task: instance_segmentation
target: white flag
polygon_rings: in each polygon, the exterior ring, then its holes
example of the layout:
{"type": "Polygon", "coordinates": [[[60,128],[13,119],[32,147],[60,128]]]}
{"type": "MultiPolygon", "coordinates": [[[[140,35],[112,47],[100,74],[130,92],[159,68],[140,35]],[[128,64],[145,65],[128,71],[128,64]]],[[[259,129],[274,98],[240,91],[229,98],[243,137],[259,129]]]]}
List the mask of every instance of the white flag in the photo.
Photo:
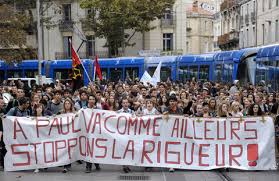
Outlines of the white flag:
{"type": "Polygon", "coordinates": [[[140,80],[141,83],[142,81],[144,85],[147,86],[148,81],[150,84],[152,79],[151,77],[147,71],[146,70],[140,80]]]}
{"type": "Polygon", "coordinates": [[[158,82],[160,82],[160,75],[162,62],[160,60],[160,62],[157,67],[153,75],[152,79],[152,83],[153,85],[157,85],[158,82]]]}

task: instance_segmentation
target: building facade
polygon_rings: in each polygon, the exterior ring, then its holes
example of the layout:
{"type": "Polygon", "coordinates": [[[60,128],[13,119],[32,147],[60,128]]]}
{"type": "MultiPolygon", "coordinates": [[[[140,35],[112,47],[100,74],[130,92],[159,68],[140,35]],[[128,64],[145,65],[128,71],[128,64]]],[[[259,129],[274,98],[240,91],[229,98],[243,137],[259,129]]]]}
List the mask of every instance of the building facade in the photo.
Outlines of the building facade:
{"type": "Polygon", "coordinates": [[[221,23],[221,34],[218,38],[218,46],[219,46],[221,50],[228,50],[239,49],[239,23],[240,11],[239,0],[224,0],[220,7],[221,23]]]}
{"type": "Polygon", "coordinates": [[[256,33],[257,31],[256,38],[257,36],[256,41],[258,46],[279,43],[279,0],[258,0],[256,1],[257,11],[257,28],[256,33]]]}
{"type": "Polygon", "coordinates": [[[222,34],[221,30],[222,22],[220,10],[220,6],[223,1],[224,0],[214,0],[215,11],[214,12],[214,25],[213,29],[214,35],[214,51],[220,51],[220,49],[218,45],[218,37],[222,35],[221,32],[222,34]]]}
{"type": "Polygon", "coordinates": [[[214,19],[213,12],[204,9],[199,6],[197,2],[195,2],[187,8],[187,37],[186,48],[187,46],[186,52],[192,54],[201,54],[211,52],[213,51],[214,43],[214,32],[213,34],[214,19]]]}
{"type": "MultiPolygon", "coordinates": [[[[92,58],[97,54],[101,57],[109,57],[108,48],[105,48],[106,40],[94,36],[94,32],[84,24],[84,20],[91,10],[80,8],[79,0],[64,0],[62,1],[54,1],[53,7],[54,5],[58,8],[48,8],[46,14],[50,17],[52,17],[52,21],[57,22],[57,26],[51,28],[47,28],[47,25],[43,25],[43,57],[47,60],[70,58],[71,55],[70,50],[70,39],[75,49],[79,49],[79,56],[82,58],[92,58]],[[83,40],[87,40],[83,44],[82,43],[83,40]]],[[[151,26],[157,27],[149,32],[141,33],[136,33],[133,37],[130,42],[135,42],[135,46],[131,47],[120,48],[118,56],[138,56],[140,50],[157,50],[163,55],[178,54],[182,54],[186,53],[186,5],[192,0],[177,0],[172,9],[167,10],[164,17],[151,22],[151,26]]],[[[31,41],[35,43],[37,42],[31,41]]]]}
{"type": "Polygon", "coordinates": [[[257,5],[256,0],[243,0],[239,2],[240,8],[240,28],[239,43],[239,47],[242,48],[253,47],[257,46],[257,41],[256,43],[257,38],[256,36],[257,30],[256,26],[257,18],[257,5]]]}

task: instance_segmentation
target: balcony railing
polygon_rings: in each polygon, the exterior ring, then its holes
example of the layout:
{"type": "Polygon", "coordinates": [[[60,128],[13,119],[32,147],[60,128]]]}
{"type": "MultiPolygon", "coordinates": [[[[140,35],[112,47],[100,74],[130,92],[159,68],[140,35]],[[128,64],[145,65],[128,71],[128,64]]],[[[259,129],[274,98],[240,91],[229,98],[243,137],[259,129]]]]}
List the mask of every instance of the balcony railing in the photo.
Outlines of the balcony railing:
{"type": "Polygon", "coordinates": [[[229,33],[225,33],[227,34],[224,34],[218,37],[218,44],[219,46],[227,43],[229,39],[229,33]]]}
{"type": "Polygon", "coordinates": [[[256,22],[256,14],[257,13],[253,12],[251,14],[251,22],[254,23],[256,22]]]}
{"type": "Polygon", "coordinates": [[[218,37],[218,44],[221,49],[223,49],[223,47],[233,47],[238,46],[239,38],[239,32],[234,30],[229,33],[227,33],[218,37]]]}
{"type": "Polygon", "coordinates": [[[73,26],[74,22],[70,20],[62,20],[61,22],[60,20],[59,26],[59,30],[62,32],[69,32],[73,31],[73,26]]]}
{"type": "Polygon", "coordinates": [[[164,28],[173,28],[174,26],[174,19],[172,18],[170,19],[161,19],[161,27],[164,28]]]}
{"type": "Polygon", "coordinates": [[[169,55],[167,56],[174,55],[182,55],[183,54],[183,50],[181,49],[177,49],[175,50],[165,51],[161,51],[161,56],[166,56],[169,55]]]}
{"type": "Polygon", "coordinates": [[[245,16],[245,24],[248,25],[249,23],[249,15],[247,13],[245,16]]]}

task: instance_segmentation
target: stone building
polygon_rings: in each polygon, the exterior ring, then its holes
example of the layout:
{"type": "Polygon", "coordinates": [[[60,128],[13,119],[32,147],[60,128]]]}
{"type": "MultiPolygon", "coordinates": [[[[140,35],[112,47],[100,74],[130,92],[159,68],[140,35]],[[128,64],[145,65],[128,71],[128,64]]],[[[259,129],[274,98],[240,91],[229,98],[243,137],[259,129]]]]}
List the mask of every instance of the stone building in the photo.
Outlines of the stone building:
{"type": "Polygon", "coordinates": [[[219,46],[221,50],[226,50],[239,49],[239,23],[240,11],[239,0],[224,0],[220,7],[221,21],[221,36],[218,37],[218,46],[219,46]]]}
{"type": "Polygon", "coordinates": [[[187,8],[187,40],[186,45],[187,49],[186,51],[187,53],[196,54],[200,54],[209,52],[213,51],[214,44],[214,35],[213,31],[214,21],[214,17],[213,15],[214,13],[199,7],[197,2],[195,2],[187,8]]]}

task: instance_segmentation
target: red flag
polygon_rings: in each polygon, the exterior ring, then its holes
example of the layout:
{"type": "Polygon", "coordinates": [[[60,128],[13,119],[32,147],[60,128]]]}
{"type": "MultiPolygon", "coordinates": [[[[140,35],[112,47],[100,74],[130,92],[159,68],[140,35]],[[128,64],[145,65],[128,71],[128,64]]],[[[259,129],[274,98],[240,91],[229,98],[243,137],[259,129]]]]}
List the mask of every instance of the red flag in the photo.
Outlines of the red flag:
{"type": "Polygon", "coordinates": [[[73,89],[74,91],[80,88],[81,86],[82,88],[82,68],[81,61],[78,55],[74,49],[72,45],[72,43],[70,43],[71,45],[72,62],[72,73],[73,89]]]}
{"type": "Polygon", "coordinates": [[[78,66],[79,65],[81,65],[81,62],[77,54],[72,45],[71,43],[71,47],[72,59],[72,67],[74,68],[78,66]]]}
{"type": "Polygon", "coordinates": [[[96,74],[97,74],[100,80],[102,80],[102,74],[100,66],[98,60],[98,55],[96,55],[95,66],[96,70],[96,74]]]}

